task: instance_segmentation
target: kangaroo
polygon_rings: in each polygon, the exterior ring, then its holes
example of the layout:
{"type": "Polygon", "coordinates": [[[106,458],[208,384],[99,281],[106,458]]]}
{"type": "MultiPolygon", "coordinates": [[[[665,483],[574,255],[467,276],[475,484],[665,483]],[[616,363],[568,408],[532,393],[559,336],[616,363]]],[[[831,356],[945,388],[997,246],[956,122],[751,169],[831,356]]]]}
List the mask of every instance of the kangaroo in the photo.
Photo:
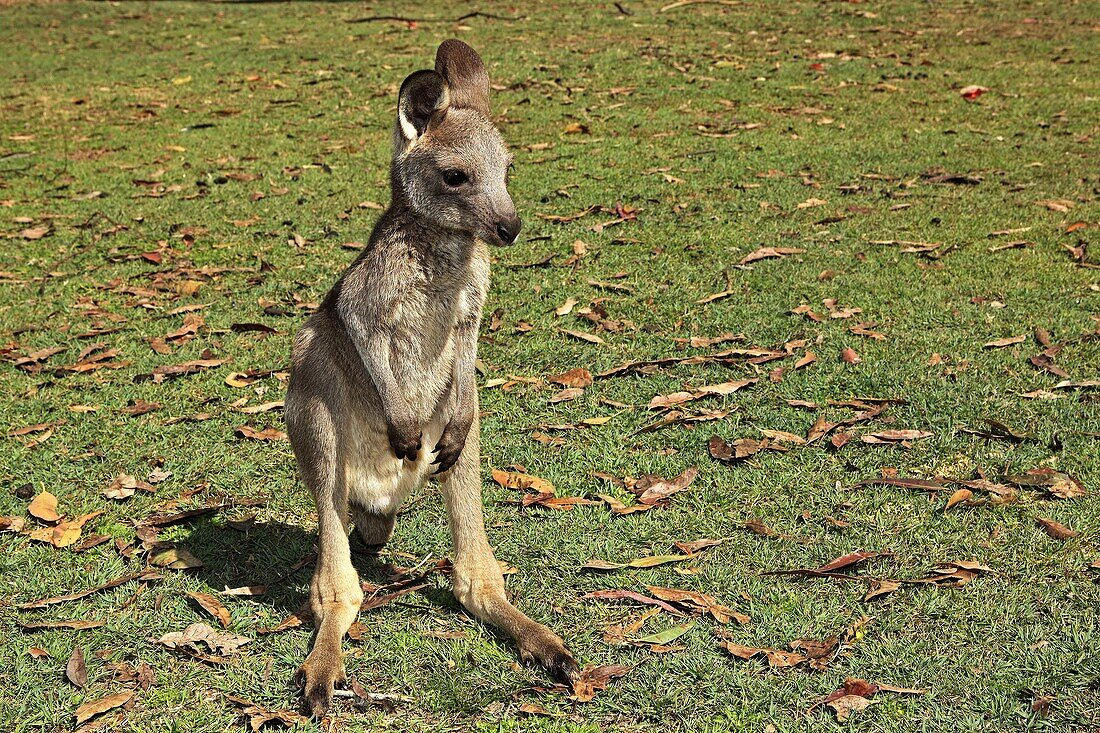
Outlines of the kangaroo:
{"type": "Polygon", "coordinates": [[[434,70],[416,71],[400,87],[390,176],[392,197],[361,254],[342,275],[294,339],[290,383],[284,406],[288,431],[300,472],[315,500],[318,514],[319,549],[309,598],[317,629],[313,648],[296,676],[304,691],[306,708],[318,718],[328,710],[335,686],[346,681],[341,641],[359,612],[363,595],[349,552],[349,520],[367,546],[382,546],[392,537],[397,511],[405,498],[435,474],[439,477],[454,547],[452,580],[455,597],[474,617],[502,629],[514,639],[523,661],[538,663],[566,682],[574,678],[579,667],[559,636],[516,609],[506,597],[503,577],[486,535],[481,494],[478,397],[474,372],[480,321],[489,283],[489,245],[514,244],[522,225],[506,186],[511,156],[489,116],[489,78],[480,56],[462,41],[447,40],[438,47],[434,70]]]}

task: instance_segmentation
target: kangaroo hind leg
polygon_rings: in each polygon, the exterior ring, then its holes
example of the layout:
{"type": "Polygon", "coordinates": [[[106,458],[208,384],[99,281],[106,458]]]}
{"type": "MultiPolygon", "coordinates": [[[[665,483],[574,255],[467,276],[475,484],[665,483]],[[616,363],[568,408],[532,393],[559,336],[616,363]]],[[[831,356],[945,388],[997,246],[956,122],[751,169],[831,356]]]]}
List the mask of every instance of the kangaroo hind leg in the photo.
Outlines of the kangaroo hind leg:
{"type": "Polygon", "coordinates": [[[357,573],[352,565],[348,535],[348,507],[347,490],[337,428],[330,411],[314,401],[304,414],[296,409],[292,420],[288,415],[288,430],[302,474],[316,502],[319,528],[318,555],[309,595],[316,628],[315,644],[296,676],[302,684],[308,711],[316,717],[324,716],[331,703],[334,688],[345,681],[346,676],[342,653],[342,638],[356,619],[363,597],[357,573]]]}

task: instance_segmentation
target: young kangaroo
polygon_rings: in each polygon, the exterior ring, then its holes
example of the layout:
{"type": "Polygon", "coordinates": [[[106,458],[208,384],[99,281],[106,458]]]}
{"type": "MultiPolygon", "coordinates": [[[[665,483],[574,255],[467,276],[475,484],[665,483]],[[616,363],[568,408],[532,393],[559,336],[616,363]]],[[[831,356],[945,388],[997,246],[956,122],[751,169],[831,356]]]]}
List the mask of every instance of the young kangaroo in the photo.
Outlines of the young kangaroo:
{"type": "Polygon", "coordinates": [[[512,635],[524,660],[539,663],[560,677],[572,678],[578,666],[559,636],[517,610],[506,598],[502,575],[485,533],[479,467],[479,415],[475,365],[480,318],[489,282],[488,242],[505,246],[516,241],[521,224],[506,187],[510,155],[489,117],[489,80],[480,56],[465,43],[448,39],[437,50],[435,69],[412,73],[400,87],[391,172],[392,199],[359,257],[342,276],[294,339],[291,378],[285,404],[288,431],[300,471],[317,504],[320,549],[309,596],[317,630],[313,648],[298,674],[309,710],[319,717],[329,708],[334,686],[345,680],[341,643],[364,598],[349,554],[349,519],[367,545],[382,545],[390,538],[401,502],[435,473],[440,477],[454,548],[452,580],[455,597],[470,613],[512,635]]]}

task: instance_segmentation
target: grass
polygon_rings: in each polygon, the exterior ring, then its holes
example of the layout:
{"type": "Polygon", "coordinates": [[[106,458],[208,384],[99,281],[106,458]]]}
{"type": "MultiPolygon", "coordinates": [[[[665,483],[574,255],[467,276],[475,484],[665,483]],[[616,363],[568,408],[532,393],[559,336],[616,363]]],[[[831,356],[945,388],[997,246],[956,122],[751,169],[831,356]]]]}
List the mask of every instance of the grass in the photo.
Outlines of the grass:
{"type": "MultiPolygon", "coordinates": [[[[228,692],[276,709],[298,704],[289,681],[311,642],[308,627],[259,637],[306,599],[310,570],[288,571],[311,552],[315,519],[287,444],[238,439],[236,426],[280,426],[277,413],[241,414],[236,407],[280,398],[279,374],[233,388],[229,372],[285,369],[292,334],[365,239],[384,200],[396,88],[407,73],[428,65],[438,41],[456,35],[482,51],[495,85],[494,110],[517,158],[511,188],[526,225],[521,244],[499,252],[488,310],[501,309],[500,329],[485,328],[481,349],[485,381],[516,375],[541,381],[482,390],[485,466],[522,465],[570,497],[609,491],[595,473],[672,476],[695,464],[700,476],[665,509],[616,518],[600,505],[561,511],[517,508],[514,493],[485,480],[487,523],[519,605],[560,632],[584,663],[635,666],[588,704],[525,689],[548,684],[540,672],[516,667],[511,645],[461,612],[438,576],[424,591],[360,616],[369,633],[347,645],[349,673],[372,691],[413,697],[395,711],[339,709],[342,730],[646,730],[1077,731],[1100,728],[1100,586],[1090,571],[1100,530],[1100,407],[1095,390],[1056,390],[1057,400],[1021,397],[1062,380],[1031,365],[1036,327],[1064,346],[1054,361],[1077,381],[1098,377],[1100,270],[1075,261],[1066,247],[1096,246],[1098,43],[1093,4],[906,2],[660,5],[634,2],[554,6],[368,7],[353,3],[84,3],[4,6],[0,73],[0,334],[8,361],[42,348],[65,347],[38,373],[0,366],[1,430],[55,422],[47,441],[27,447],[39,433],[0,439],[0,514],[26,517],[27,492],[52,491],[68,516],[103,510],[84,531],[135,543],[134,522],[198,486],[183,508],[224,497],[263,497],[261,507],[231,509],[162,530],[206,565],[32,612],[14,605],[103,583],[142,566],[142,551],[125,560],[110,541],[82,553],[0,533],[0,728],[16,731],[72,730],[77,705],[125,689],[112,664],[148,662],[157,680],[100,729],[214,731],[242,724],[228,692]],[[707,592],[753,619],[725,630],[739,644],[783,648],[791,640],[839,633],[866,615],[864,634],[825,671],[777,670],[721,652],[711,622],[702,621],[667,655],[604,643],[600,630],[639,611],[579,598],[588,590],[669,585],[707,592]],[[786,400],[841,401],[858,397],[905,398],[869,429],[922,429],[934,435],[907,448],[852,442],[837,452],[814,444],[724,467],[706,455],[707,437],[760,438],[759,427],[805,434],[818,415],[849,417],[845,408],[795,409],[786,400]],[[672,340],[734,331],[765,348],[807,338],[817,363],[793,371],[794,358],[762,365],[696,365],[597,381],[576,400],[555,404],[546,377],[576,366],[601,371],[628,360],[705,353],[672,340]],[[944,509],[946,495],[855,484],[894,467],[903,476],[995,479],[1045,465],[1072,474],[1090,491],[1083,499],[1054,501],[1029,492],[1013,503],[944,509]],[[867,565],[869,574],[916,579],[938,562],[974,559],[994,569],[960,588],[912,587],[866,602],[863,583],[760,575],[765,570],[815,566],[858,548],[894,553],[867,565]],[[185,594],[268,582],[265,596],[225,598],[234,631],[255,639],[242,654],[218,666],[171,654],[149,640],[207,618],[185,594]],[[749,375],[762,377],[751,389],[685,406],[729,411],[722,421],[634,434],[658,417],[645,408],[652,396],[749,375]],[[883,694],[846,724],[815,704],[849,677],[928,690],[920,696],[883,694]],[[704,537],[729,539],[692,562],[595,576],[578,568],[592,557],[621,562],[704,537]],[[157,465],[173,474],[152,493],[113,503],[100,494],[120,472],[143,478],[157,465]],[[228,365],[161,383],[133,379],[157,367],[199,358],[206,349],[228,365]],[[123,367],[75,374],[55,371],[96,341],[116,350],[123,367]],[[179,329],[190,304],[203,304],[198,335],[162,356],[149,341],[179,329]],[[605,211],[560,224],[543,218],[622,202],[638,219],[593,232],[605,211]],[[578,312],[599,299],[612,322],[601,346],[573,339],[560,329],[597,332],[578,312]],[[816,323],[790,310],[829,298],[863,313],[816,323]],[[90,682],[84,691],[65,683],[62,670],[75,644],[85,651],[90,682]],[[21,631],[18,620],[104,619],[96,629],[21,631]],[[966,433],[993,418],[1035,438],[1018,444],[966,433]],[[449,19],[475,9],[512,19],[346,22],[378,13],[449,19]],[[803,253],[737,266],[757,246],[802,248],[803,253]],[[1081,533],[1060,543],[1035,524],[1042,515],[1081,533]],[[940,243],[933,253],[907,253],[878,239],[940,243]],[[603,426],[555,432],[545,427],[608,415],[603,426]],[[876,321],[881,342],[849,332],[856,321],[876,321]],[[140,417],[118,411],[139,398],[162,406],[140,417]],[[762,537],[741,528],[756,516],[782,536],[762,537]],[[937,171],[974,176],[976,184],[933,183],[937,171]],[[1023,335],[1028,340],[1004,349],[983,349],[988,340],[1023,335]],[[957,90],[974,83],[990,90],[969,102],[957,90]],[[523,702],[541,704],[553,717],[523,715],[523,702]],[[239,323],[265,323],[276,333],[231,330],[239,323]],[[567,317],[553,313],[570,296],[580,305],[567,317]],[[837,358],[849,346],[863,358],[858,365],[837,358]],[[50,234],[34,240],[20,234],[49,224],[50,234]],[[588,254],[566,265],[578,238],[588,254]],[[554,254],[551,267],[519,267],[554,254]],[[255,512],[251,527],[228,524],[255,512]]],[[[430,488],[404,511],[386,559],[406,566],[450,551],[438,490],[430,488]]],[[[380,583],[385,573],[363,560],[362,578],[380,583]]],[[[668,616],[649,620],[645,633],[676,623],[668,616]]]]}

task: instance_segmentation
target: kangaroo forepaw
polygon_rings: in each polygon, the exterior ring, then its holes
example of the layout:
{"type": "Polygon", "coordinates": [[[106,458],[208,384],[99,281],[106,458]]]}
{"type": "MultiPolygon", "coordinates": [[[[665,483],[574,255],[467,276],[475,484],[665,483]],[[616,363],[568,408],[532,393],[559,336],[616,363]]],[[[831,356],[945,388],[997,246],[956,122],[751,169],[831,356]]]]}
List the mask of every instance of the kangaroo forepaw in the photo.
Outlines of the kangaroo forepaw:
{"type": "Polygon", "coordinates": [[[557,680],[570,685],[579,673],[579,665],[562,640],[548,629],[542,626],[540,632],[522,637],[518,642],[521,659],[526,663],[533,664],[543,667],[557,680]]]}
{"type": "Polygon", "coordinates": [[[346,683],[346,675],[343,663],[330,657],[323,661],[314,659],[312,653],[303,664],[294,677],[295,684],[302,689],[305,711],[316,719],[326,715],[331,705],[334,689],[341,687],[346,683]]]}

